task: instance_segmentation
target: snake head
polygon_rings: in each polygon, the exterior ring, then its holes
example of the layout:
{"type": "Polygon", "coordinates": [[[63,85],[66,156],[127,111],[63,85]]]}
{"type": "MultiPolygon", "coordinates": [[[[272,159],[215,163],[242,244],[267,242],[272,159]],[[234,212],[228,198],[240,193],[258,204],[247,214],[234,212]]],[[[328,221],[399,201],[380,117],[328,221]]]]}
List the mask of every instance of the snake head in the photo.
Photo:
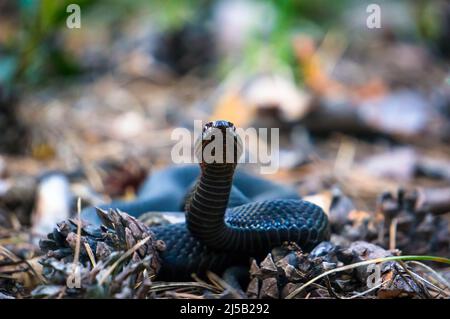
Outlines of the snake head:
{"type": "Polygon", "coordinates": [[[205,138],[209,139],[208,137],[213,134],[215,130],[219,130],[223,133],[228,132],[226,131],[232,132],[236,132],[236,129],[233,123],[223,120],[216,120],[218,121],[207,122],[203,127],[202,134],[202,138],[205,139],[205,138]]]}
{"type": "Polygon", "coordinates": [[[233,123],[223,120],[219,120],[206,123],[203,127],[202,134],[198,140],[195,147],[195,151],[197,158],[201,163],[216,164],[221,163],[232,164],[236,165],[242,153],[242,142],[233,123]]]}

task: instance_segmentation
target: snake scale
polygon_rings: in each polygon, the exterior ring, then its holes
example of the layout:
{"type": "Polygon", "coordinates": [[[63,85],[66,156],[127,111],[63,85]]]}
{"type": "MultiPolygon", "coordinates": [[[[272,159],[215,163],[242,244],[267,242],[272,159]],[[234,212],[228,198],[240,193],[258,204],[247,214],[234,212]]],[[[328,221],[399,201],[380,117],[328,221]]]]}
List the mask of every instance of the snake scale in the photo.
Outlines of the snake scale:
{"type": "MultiPolygon", "coordinates": [[[[161,255],[163,263],[158,279],[165,280],[188,279],[192,273],[201,274],[208,270],[219,273],[231,266],[248,264],[249,257],[262,258],[274,247],[288,241],[296,242],[302,249],[308,251],[328,237],[328,218],[320,207],[309,202],[301,200],[294,190],[246,173],[236,168],[241,146],[239,138],[232,123],[225,121],[214,121],[206,124],[196,146],[196,152],[203,151],[212,140],[211,136],[219,129],[223,134],[224,160],[208,162],[201,159],[199,166],[189,165],[171,168],[154,173],[144,185],[138,194],[137,200],[130,202],[114,202],[99,207],[103,209],[117,208],[136,217],[149,211],[185,211],[186,222],[161,226],[151,227],[156,237],[166,242],[166,249],[161,255]],[[230,151],[230,145],[235,152],[232,162],[225,160],[226,153],[230,151]],[[232,142],[224,136],[233,136],[232,142]]],[[[94,208],[90,207],[82,211],[82,218],[89,222],[96,224],[100,223],[94,208]]]]}

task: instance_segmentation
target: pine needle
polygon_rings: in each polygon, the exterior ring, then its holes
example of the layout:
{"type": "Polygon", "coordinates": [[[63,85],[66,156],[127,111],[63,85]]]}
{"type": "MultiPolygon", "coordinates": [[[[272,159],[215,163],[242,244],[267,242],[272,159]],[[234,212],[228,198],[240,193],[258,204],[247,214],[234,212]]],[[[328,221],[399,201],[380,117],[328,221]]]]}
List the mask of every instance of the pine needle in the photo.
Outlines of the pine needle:
{"type": "Polygon", "coordinates": [[[442,276],[433,269],[430,267],[420,262],[416,261],[410,261],[409,263],[417,265],[425,269],[431,273],[439,283],[443,284],[448,289],[450,289],[450,283],[442,276]]]}
{"type": "Polygon", "coordinates": [[[296,289],[287,296],[286,299],[292,299],[307,287],[318,280],[322,278],[331,274],[344,271],[371,264],[392,261],[402,261],[421,260],[425,260],[443,263],[450,264],[450,259],[442,257],[430,256],[395,256],[380,258],[359,262],[341,267],[336,268],[325,272],[319,275],[307,282],[303,285],[296,289]]]}
{"type": "Polygon", "coordinates": [[[148,236],[137,243],[126,252],[115,262],[108,269],[102,277],[99,282],[99,285],[102,285],[107,278],[114,270],[117,266],[127,258],[130,256],[142,246],[152,237],[148,236]]]}
{"type": "Polygon", "coordinates": [[[80,253],[81,235],[81,198],[79,197],[77,201],[77,219],[78,217],[77,224],[77,236],[75,250],[73,264],[74,272],[79,260],[80,253]]]}
{"type": "Polygon", "coordinates": [[[91,262],[92,266],[95,267],[96,265],[95,257],[90,246],[88,245],[90,244],[84,243],[84,246],[87,252],[91,262]]]}

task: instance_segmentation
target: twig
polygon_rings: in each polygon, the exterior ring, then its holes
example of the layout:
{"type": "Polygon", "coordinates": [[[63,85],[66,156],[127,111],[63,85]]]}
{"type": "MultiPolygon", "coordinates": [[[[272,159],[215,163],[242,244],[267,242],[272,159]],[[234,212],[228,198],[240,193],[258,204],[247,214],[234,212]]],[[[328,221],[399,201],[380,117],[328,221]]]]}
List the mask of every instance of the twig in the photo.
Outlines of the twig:
{"type": "Polygon", "coordinates": [[[391,251],[396,249],[396,242],[397,228],[398,220],[395,216],[395,218],[393,218],[390,224],[389,231],[389,248],[391,251]]]}
{"type": "Polygon", "coordinates": [[[81,235],[81,199],[82,198],[78,197],[77,204],[77,219],[78,217],[77,224],[77,235],[73,264],[73,272],[75,273],[77,265],[78,265],[80,253],[81,235]]]}

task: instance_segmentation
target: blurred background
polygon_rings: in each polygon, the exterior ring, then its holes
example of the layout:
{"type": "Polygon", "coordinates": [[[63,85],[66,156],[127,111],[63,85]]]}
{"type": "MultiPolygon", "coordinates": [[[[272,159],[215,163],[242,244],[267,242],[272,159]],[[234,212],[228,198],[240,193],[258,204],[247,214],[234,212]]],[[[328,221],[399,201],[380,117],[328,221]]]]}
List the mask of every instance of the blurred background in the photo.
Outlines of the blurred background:
{"type": "Polygon", "coordinates": [[[280,127],[280,170],[268,178],[295,185],[302,196],[312,195],[329,210],[335,232],[345,240],[374,238],[384,247],[394,246],[416,254],[434,252],[449,256],[448,215],[450,208],[450,2],[441,0],[391,1],[333,0],[299,1],[206,0],[178,1],[138,0],[132,1],[0,0],[0,239],[10,244],[12,230],[32,227],[33,232],[42,235],[58,221],[74,213],[74,198],[83,197],[83,205],[99,203],[118,198],[132,199],[141,183],[154,168],[170,165],[171,133],[175,127],[193,128],[194,120],[225,119],[240,127],[280,127]],[[392,218],[405,214],[405,206],[411,211],[426,213],[412,224],[422,230],[411,239],[411,219],[399,219],[406,231],[393,243],[372,224],[382,218],[387,228],[392,218]],[[81,8],[81,28],[68,28],[66,7],[73,2],[81,8]],[[379,5],[381,28],[369,28],[367,6],[373,2],[379,5]],[[56,187],[44,188],[42,182],[49,171],[60,172],[63,178],[56,187]],[[47,219],[54,203],[56,213],[47,219]]]}

